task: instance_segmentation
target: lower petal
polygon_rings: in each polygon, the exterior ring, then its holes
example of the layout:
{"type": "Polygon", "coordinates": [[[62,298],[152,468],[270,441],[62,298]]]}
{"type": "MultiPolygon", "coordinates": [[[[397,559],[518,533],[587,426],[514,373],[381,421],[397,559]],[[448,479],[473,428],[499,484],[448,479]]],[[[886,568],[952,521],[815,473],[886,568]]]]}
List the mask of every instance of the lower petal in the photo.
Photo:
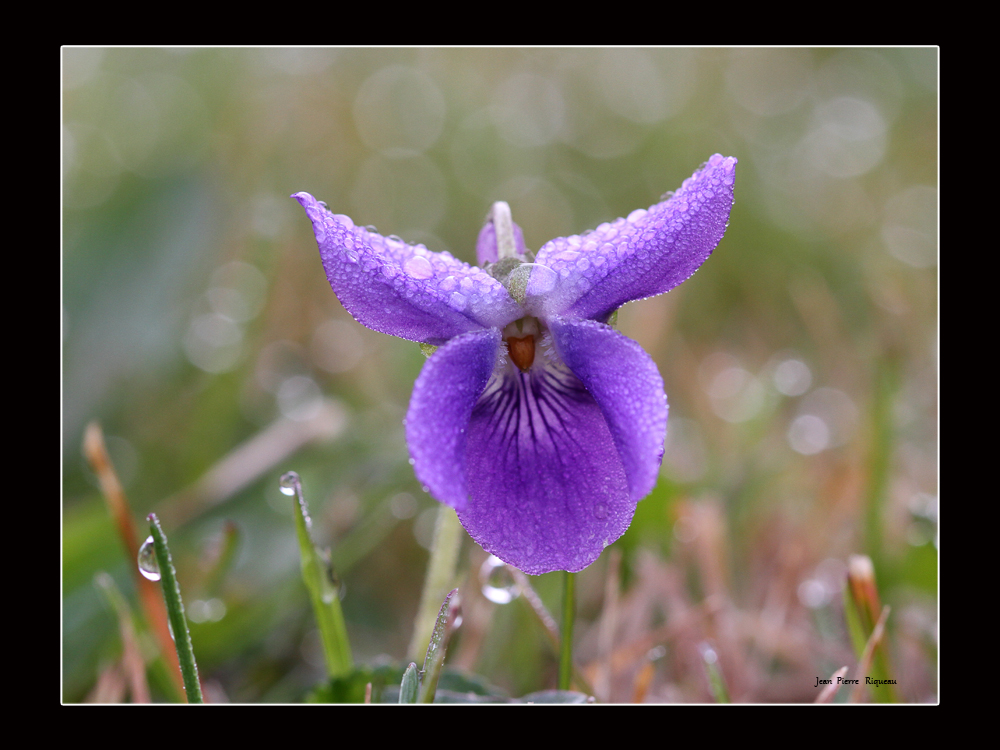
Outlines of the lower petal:
{"type": "Polygon", "coordinates": [[[557,570],[579,571],[594,562],[604,548],[626,531],[635,509],[619,453],[600,407],[578,378],[564,368],[550,365],[523,373],[511,367],[502,378],[491,384],[472,412],[468,437],[467,460],[469,503],[458,515],[469,534],[487,551],[527,573],[540,574],[557,570]]]}
{"type": "Polygon", "coordinates": [[[494,370],[500,346],[500,330],[485,329],[457,336],[439,348],[426,362],[415,384],[406,419],[406,438],[418,479],[436,499],[459,510],[465,507],[468,493],[466,482],[466,455],[470,417],[494,370]]]}
{"type": "Polygon", "coordinates": [[[655,363],[639,344],[606,325],[590,320],[572,320],[555,317],[548,321],[556,350],[563,361],[582,382],[599,406],[607,422],[625,470],[632,499],[637,502],[651,491],[656,482],[663,454],[668,408],[662,380],[655,363]]]}

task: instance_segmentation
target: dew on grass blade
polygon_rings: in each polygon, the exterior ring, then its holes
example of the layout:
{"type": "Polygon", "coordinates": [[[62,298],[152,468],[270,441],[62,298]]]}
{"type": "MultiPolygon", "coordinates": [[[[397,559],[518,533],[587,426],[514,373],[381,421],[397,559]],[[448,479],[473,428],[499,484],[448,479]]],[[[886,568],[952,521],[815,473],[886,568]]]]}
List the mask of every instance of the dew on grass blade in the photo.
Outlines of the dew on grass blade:
{"type": "Polygon", "coordinates": [[[710,665],[714,664],[719,660],[716,652],[709,643],[703,642],[698,645],[698,649],[705,663],[710,665]]]}
{"type": "Polygon", "coordinates": [[[292,496],[296,493],[296,489],[299,482],[299,477],[297,473],[291,470],[280,477],[279,486],[282,493],[288,496],[292,496]]]}
{"type": "Polygon", "coordinates": [[[146,579],[156,582],[160,580],[161,576],[155,552],[154,539],[150,535],[141,546],[138,553],[138,566],[141,573],[146,579]]]}
{"type": "Polygon", "coordinates": [[[520,593],[519,589],[504,562],[492,554],[482,565],[480,571],[480,579],[483,595],[492,602],[499,604],[506,604],[514,600],[520,593]]]}

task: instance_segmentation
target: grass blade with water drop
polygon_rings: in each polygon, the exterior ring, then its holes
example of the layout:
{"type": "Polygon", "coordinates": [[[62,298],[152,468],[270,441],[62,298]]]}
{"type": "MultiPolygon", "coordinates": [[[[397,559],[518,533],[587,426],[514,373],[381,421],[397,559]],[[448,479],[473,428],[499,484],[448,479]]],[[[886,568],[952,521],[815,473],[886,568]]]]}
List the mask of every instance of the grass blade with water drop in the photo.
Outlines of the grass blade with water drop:
{"type": "Polygon", "coordinates": [[[329,677],[334,678],[348,675],[353,667],[352,653],[340,604],[338,587],[332,579],[332,569],[326,556],[313,544],[310,534],[311,521],[299,478],[294,472],[289,472],[281,478],[282,491],[295,497],[294,507],[295,523],[300,555],[303,580],[307,588],[316,618],[329,677]]]}
{"type": "MultiPolygon", "coordinates": [[[[106,505],[114,522],[128,560],[135,561],[140,548],[137,529],[128,501],[105,444],[103,432],[98,422],[94,421],[88,424],[84,433],[83,452],[99,481],[106,505]]],[[[157,584],[139,574],[138,568],[132,567],[132,573],[145,622],[157,639],[162,657],[165,677],[171,684],[165,687],[174,701],[183,702],[183,679],[168,625],[168,616],[157,584]]]]}
{"type": "Polygon", "coordinates": [[[429,642],[423,666],[418,702],[423,703],[433,703],[445,656],[449,639],[459,612],[459,605],[458,589],[453,589],[445,598],[440,608],[429,642]]]}
{"type": "Polygon", "coordinates": [[[154,543],[157,562],[160,573],[160,581],[171,627],[188,703],[204,703],[198,676],[198,672],[181,596],[166,537],[154,512],[147,517],[154,543]]]}

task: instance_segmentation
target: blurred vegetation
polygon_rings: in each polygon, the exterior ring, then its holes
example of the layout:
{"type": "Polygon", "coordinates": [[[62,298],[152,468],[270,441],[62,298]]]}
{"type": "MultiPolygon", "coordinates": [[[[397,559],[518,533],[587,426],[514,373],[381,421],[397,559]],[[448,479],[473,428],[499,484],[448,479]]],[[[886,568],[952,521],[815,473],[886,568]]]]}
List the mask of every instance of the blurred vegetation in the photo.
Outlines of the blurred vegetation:
{"type": "MultiPolygon", "coordinates": [[[[813,701],[816,681],[858,661],[843,614],[849,556],[868,555],[889,616],[885,624],[888,659],[900,701],[937,700],[937,49],[859,49],[63,49],[63,365],[62,700],[123,700],[113,675],[126,660],[113,584],[139,614],[134,572],[81,447],[86,424],[98,419],[136,521],[155,511],[169,536],[207,701],[302,702],[324,678],[323,655],[299,566],[291,501],[278,490],[282,473],[298,471],[313,515],[313,539],[331,548],[355,661],[374,674],[401,674],[420,594],[437,505],[413,478],[401,423],[423,357],[416,345],[371,332],[350,319],[326,284],[309,222],[289,195],[303,189],[360,223],[475,263],[475,238],[492,200],[507,200],[530,248],[656,203],[715,152],[738,157],[735,205],[727,234],[712,258],[680,289],[621,309],[618,327],[653,354],[672,406],[662,478],[623,538],[577,578],[576,658],[601,701],[712,701],[718,673],[731,701],[813,701]]],[[[479,593],[484,552],[467,539],[462,553],[464,622],[453,638],[447,661],[515,697],[555,687],[556,657],[523,599],[495,605],[479,593]]],[[[559,574],[531,579],[550,611],[558,611],[559,574]]],[[[152,670],[152,699],[170,700],[172,686],[152,670]]],[[[157,650],[141,625],[139,639],[148,662],[157,650]]]]}

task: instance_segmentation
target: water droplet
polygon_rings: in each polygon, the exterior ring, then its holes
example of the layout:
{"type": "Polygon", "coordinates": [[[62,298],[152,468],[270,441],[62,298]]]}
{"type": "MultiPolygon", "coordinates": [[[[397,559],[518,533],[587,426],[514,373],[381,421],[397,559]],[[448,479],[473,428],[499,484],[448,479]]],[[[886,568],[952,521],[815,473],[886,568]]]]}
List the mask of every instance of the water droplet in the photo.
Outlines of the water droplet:
{"type": "Polygon", "coordinates": [[[296,472],[293,471],[283,474],[279,481],[279,487],[282,493],[288,496],[291,496],[295,494],[300,481],[299,476],[296,472]]]}
{"type": "Polygon", "coordinates": [[[718,660],[717,653],[708,642],[703,642],[698,645],[698,649],[704,661],[708,665],[715,664],[718,660]]]}
{"type": "Polygon", "coordinates": [[[141,546],[138,553],[138,566],[142,575],[149,580],[154,582],[159,581],[161,577],[159,568],[155,553],[154,541],[152,536],[149,536],[141,546]]]}
{"type": "Polygon", "coordinates": [[[410,276],[417,279],[425,279],[430,278],[433,274],[433,269],[429,261],[424,257],[415,255],[407,260],[404,266],[405,272],[410,276]]]}
{"type": "Polygon", "coordinates": [[[539,296],[547,294],[555,288],[558,280],[558,275],[550,267],[539,264],[523,264],[518,270],[522,273],[531,274],[526,281],[526,294],[529,296],[539,296]]]}
{"type": "Polygon", "coordinates": [[[506,604],[514,600],[521,592],[504,562],[492,554],[483,564],[480,570],[480,579],[483,595],[492,602],[500,604],[506,604]]]}
{"type": "Polygon", "coordinates": [[[595,517],[599,519],[604,519],[607,515],[607,506],[602,503],[598,503],[594,508],[593,512],[595,517]]]}

